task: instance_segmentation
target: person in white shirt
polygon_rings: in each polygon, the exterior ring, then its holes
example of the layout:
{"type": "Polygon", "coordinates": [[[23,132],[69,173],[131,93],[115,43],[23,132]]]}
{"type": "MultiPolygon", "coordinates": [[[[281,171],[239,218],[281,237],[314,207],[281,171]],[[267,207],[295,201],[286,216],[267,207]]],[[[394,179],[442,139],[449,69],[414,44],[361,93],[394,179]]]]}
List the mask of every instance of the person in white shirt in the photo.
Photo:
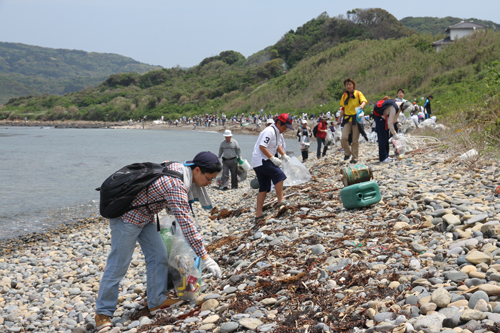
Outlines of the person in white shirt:
{"type": "Polygon", "coordinates": [[[261,131],[254,147],[251,161],[251,165],[254,169],[259,183],[259,193],[257,197],[257,207],[256,211],[255,222],[258,222],[264,218],[263,211],[263,205],[267,194],[271,189],[271,181],[274,185],[278,201],[278,207],[282,206],[287,204],[283,200],[283,181],[287,178],[280,168],[282,161],[274,154],[279,153],[283,160],[289,161],[290,159],[282,148],[281,143],[281,134],[288,129],[293,129],[292,122],[292,117],[285,113],[278,116],[275,124],[271,124],[261,131]]]}

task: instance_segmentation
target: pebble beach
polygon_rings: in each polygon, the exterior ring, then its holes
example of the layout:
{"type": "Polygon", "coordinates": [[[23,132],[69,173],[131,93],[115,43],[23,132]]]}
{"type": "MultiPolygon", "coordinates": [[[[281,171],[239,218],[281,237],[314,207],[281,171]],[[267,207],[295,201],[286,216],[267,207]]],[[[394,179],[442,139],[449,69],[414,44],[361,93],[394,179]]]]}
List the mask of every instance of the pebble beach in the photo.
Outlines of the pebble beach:
{"type": "MultiPolygon", "coordinates": [[[[127,276],[122,280],[117,309],[112,320],[115,327],[100,332],[221,332],[395,332],[443,332],[447,333],[500,332],[500,198],[495,195],[500,182],[500,161],[492,159],[461,161],[452,153],[421,149],[391,163],[379,165],[377,144],[364,142],[360,147],[360,162],[371,166],[382,195],[381,202],[366,208],[344,210],[339,194],[343,186],[339,170],[347,165],[337,147],[329,150],[325,158],[317,160],[313,151],[305,164],[312,176],[312,181],[285,189],[288,206],[277,209],[273,195],[267,195],[266,220],[254,224],[257,191],[248,186],[254,172],[236,190],[222,191],[212,187],[209,191],[215,208],[211,211],[203,211],[200,206],[195,206],[199,228],[211,257],[222,267],[223,279],[216,279],[208,274],[203,276],[202,293],[195,301],[178,304],[151,316],[144,305],[146,298],[146,265],[138,243],[127,276]]],[[[69,226],[65,225],[42,234],[32,234],[0,243],[0,332],[57,332],[74,333],[95,332],[95,301],[110,245],[108,220],[94,216],[69,226]]]]}

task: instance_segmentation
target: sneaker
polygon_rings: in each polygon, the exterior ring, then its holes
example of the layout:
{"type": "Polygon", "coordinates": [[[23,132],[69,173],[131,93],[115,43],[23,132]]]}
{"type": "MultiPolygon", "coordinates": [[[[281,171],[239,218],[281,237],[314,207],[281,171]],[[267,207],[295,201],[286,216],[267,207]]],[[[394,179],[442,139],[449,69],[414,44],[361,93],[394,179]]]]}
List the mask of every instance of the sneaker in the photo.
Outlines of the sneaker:
{"type": "Polygon", "coordinates": [[[393,159],[391,157],[387,157],[387,158],[380,162],[381,163],[388,163],[392,161],[393,159]]]}
{"type": "Polygon", "coordinates": [[[277,205],[278,209],[283,208],[281,207],[288,206],[289,204],[289,202],[288,202],[284,200],[284,201],[279,204],[278,203],[278,207],[277,205]]]}
{"type": "Polygon", "coordinates": [[[110,317],[102,314],[97,314],[95,315],[96,329],[99,330],[105,327],[112,327],[112,323],[110,317]]]}
{"type": "Polygon", "coordinates": [[[150,314],[154,315],[155,314],[159,311],[170,307],[175,304],[180,303],[184,302],[183,301],[179,299],[171,299],[167,298],[162,304],[152,309],[150,309],[150,314]]]}
{"type": "Polygon", "coordinates": [[[225,191],[229,189],[226,187],[221,187],[220,190],[225,191]]]}
{"type": "Polygon", "coordinates": [[[344,161],[345,161],[349,160],[350,156],[351,155],[345,155],[344,157],[344,161]]]}
{"type": "Polygon", "coordinates": [[[350,163],[352,164],[356,164],[357,162],[357,160],[353,159],[351,159],[350,163]]]}

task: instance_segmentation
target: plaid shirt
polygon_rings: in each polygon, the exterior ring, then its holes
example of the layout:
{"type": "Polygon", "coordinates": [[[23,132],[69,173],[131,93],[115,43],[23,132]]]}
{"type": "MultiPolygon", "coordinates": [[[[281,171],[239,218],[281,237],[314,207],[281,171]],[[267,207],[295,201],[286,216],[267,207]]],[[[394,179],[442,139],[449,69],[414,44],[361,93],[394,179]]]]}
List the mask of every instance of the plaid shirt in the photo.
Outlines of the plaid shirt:
{"type": "MultiPolygon", "coordinates": [[[[162,176],[148,187],[139,193],[132,203],[132,205],[139,205],[162,200],[167,200],[156,204],[149,205],[149,211],[147,207],[142,207],[128,212],[122,215],[123,222],[134,224],[142,228],[149,223],[155,223],[154,215],[168,206],[173,213],[188,243],[198,256],[203,257],[208,254],[203,245],[203,239],[197,230],[190,215],[190,207],[188,201],[188,192],[186,187],[182,180],[174,177],[162,176]]],[[[168,168],[182,173],[183,169],[180,163],[172,163],[168,168]]]]}

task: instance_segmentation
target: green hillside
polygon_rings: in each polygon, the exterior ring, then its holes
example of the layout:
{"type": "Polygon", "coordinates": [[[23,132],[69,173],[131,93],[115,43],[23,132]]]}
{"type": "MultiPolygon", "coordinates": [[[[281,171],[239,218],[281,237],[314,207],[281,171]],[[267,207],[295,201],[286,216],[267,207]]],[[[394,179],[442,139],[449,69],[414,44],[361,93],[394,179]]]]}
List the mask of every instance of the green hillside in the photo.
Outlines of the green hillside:
{"type": "MultiPolygon", "coordinates": [[[[433,114],[451,119],[467,119],[472,116],[471,121],[490,122],[483,115],[498,114],[499,66],[495,61],[500,58],[500,35],[492,30],[478,32],[472,36],[461,39],[436,53],[432,46],[435,37],[429,34],[410,34],[390,17],[375,24],[369,20],[359,20],[360,14],[373,13],[377,10],[358,11],[348,19],[337,18],[331,19],[323,15],[288,33],[276,44],[246,59],[238,52],[226,51],[217,56],[204,59],[198,66],[185,70],[178,68],[156,70],[141,75],[137,73],[114,74],[98,86],[62,96],[47,95],[21,97],[10,101],[0,111],[0,119],[17,119],[26,117],[41,120],[69,119],[76,120],[112,120],[138,118],[147,115],[147,119],[173,118],[220,112],[228,114],[257,112],[261,109],[273,112],[289,112],[293,114],[335,111],[339,108],[338,101],[343,91],[342,81],[348,76],[358,81],[358,87],[372,104],[385,95],[395,96],[398,87],[406,90],[406,98],[422,102],[423,96],[434,95],[433,114]],[[351,26],[351,30],[362,32],[358,37],[346,42],[339,41],[336,45],[321,51],[327,41],[344,35],[338,31],[324,30],[325,24],[332,25],[351,26]],[[305,50],[299,58],[293,52],[287,54],[281,46],[288,40],[292,49],[305,50]],[[398,37],[382,38],[395,32],[398,37]]],[[[500,120],[493,119],[496,128],[500,127],[500,120]]]]}
{"type": "Polygon", "coordinates": [[[435,35],[444,34],[446,29],[450,26],[461,22],[462,21],[472,21],[476,23],[484,25],[493,30],[496,31],[500,30],[500,24],[495,23],[490,21],[481,20],[474,18],[463,19],[449,16],[444,18],[430,17],[405,17],[399,21],[406,27],[412,30],[422,34],[430,34],[435,35]]]}
{"type": "Polygon", "coordinates": [[[38,95],[45,93],[60,95],[71,92],[75,92],[91,86],[96,86],[108,78],[111,74],[133,72],[144,73],[151,70],[159,68],[159,66],[152,66],[140,63],[130,58],[114,54],[92,53],[76,50],[54,49],[15,43],[0,42],[0,104],[7,102],[10,98],[22,96],[29,94],[38,95]]]}

